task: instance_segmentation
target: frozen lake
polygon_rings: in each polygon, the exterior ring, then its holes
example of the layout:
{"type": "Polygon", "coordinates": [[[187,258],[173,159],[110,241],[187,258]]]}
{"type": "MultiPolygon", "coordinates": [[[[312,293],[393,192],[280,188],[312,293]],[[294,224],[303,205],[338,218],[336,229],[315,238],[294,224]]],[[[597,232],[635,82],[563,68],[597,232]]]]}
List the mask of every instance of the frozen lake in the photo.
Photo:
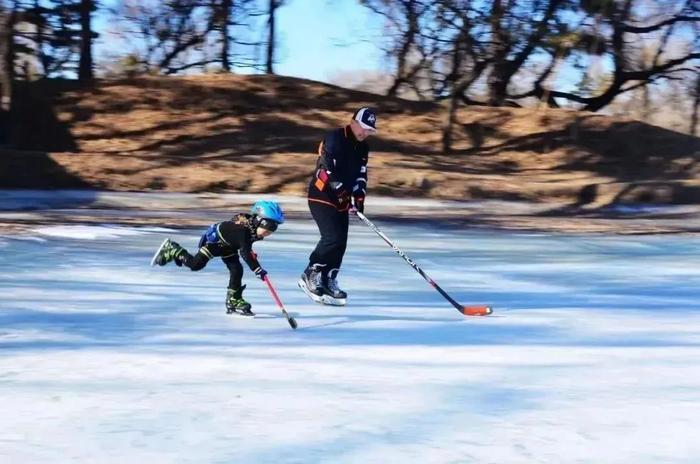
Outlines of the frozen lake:
{"type": "Polygon", "coordinates": [[[298,319],[299,331],[290,330],[264,285],[246,270],[247,297],[260,317],[250,321],[226,316],[223,302],[228,275],[220,260],[198,273],[176,267],[152,268],[147,265],[155,248],[168,235],[192,251],[202,230],[75,225],[36,227],[24,234],[0,236],[0,463],[270,463],[698,463],[700,459],[700,239],[691,235],[622,237],[512,233],[377,222],[384,232],[461,304],[493,304],[494,316],[465,319],[367,227],[355,220],[340,282],[350,295],[345,309],[312,304],[295,285],[317,238],[314,223],[297,219],[285,224],[276,235],[255,246],[289,312],[298,319]]]}

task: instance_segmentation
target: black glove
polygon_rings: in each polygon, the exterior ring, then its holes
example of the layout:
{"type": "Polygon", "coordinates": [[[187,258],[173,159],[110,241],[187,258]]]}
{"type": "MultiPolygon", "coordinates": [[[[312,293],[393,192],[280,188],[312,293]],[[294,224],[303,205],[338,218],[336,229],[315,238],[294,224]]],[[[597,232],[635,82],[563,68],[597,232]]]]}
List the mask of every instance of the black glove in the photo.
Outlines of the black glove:
{"type": "Polygon", "coordinates": [[[257,277],[261,280],[264,280],[266,275],[267,275],[267,271],[261,267],[258,267],[254,272],[256,276],[257,277]]]}
{"type": "Polygon", "coordinates": [[[336,191],[337,198],[339,206],[342,209],[346,207],[350,204],[351,197],[348,191],[344,189],[343,189],[336,191]]]}
{"type": "Polygon", "coordinates": [[[365,199],[366,198],[362,197],[357,196],[359,197],[353,197],[353,206],[358,212],[363,213],[364,211],[364,203],[365,199]]]}

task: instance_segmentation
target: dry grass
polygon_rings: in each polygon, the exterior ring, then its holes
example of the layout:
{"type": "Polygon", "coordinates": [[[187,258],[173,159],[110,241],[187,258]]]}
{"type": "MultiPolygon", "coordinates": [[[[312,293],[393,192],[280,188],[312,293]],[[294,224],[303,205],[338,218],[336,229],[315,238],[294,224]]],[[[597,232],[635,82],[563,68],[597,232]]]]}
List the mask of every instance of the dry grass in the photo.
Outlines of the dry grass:
{"type": "Polygon", "coordinates": [[[304,193],[316,156],[316,147],[324,131],[344,124],[353,110],[364,104],[378,108],[380,133],[371,140],[370,191],[387,195],[461,199],[490,198],[564,202],[576,207],[595,208],[617,202],[700,203],[700,139],[634,121],[563,110],[540,110],[501,108],[465,108],[460,112],[453,153],[445,155],[440,152],[441,127],[444,111],[439,105],[394,99],[305,80],[273,76],[214,75],[210,76],[155,78],[102,82],[92,91],[69,90],[58,93],[52,87],[29,89],[18,140],[31,151],[0,152],[0,187],[89,187],[114,190],[162,190],[191,192],[224,191],[304,193]]]}

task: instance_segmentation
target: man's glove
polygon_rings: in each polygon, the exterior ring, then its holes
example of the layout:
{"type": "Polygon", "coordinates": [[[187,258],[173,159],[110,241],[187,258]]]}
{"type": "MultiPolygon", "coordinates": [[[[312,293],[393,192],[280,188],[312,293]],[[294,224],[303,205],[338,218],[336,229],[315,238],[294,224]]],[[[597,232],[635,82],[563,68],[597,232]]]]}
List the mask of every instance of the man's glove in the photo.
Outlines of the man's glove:
{"type": "Polygon", "coordinates": [[[350,195],[348,191],[344,189],[343,189],[336,191],[336,192],[338,204],[341,209],[343,209],[349,205],[351,199],[350,195]]]}
{"type": "Polygon", "coordinates": [[[364,197],[356,196],[357,197],[353,197],[353,206],[358,212],[363,213],[364,211],[364,203],[365,199],[364,197]]]}
{"type": "Polygon", "coordinates": [[[254,272],[256,276],[257,277],[261,280],[264,280],[266,275],[267,275],[267,271],[261,267],[258,267],[254,272]]]}

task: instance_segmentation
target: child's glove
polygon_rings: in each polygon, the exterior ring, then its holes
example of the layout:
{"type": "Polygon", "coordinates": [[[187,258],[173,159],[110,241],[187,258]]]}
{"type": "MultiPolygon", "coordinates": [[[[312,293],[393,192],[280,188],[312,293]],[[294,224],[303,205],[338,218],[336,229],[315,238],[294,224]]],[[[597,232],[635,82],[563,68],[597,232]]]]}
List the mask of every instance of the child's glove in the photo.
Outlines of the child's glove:
{"type": "Polygon", "coordinates": [[[254,272],[256,276],[257,277],[261,280],[264,280],[266,275],[267,275],[267,271],[261,267],[258,267],[254,272]]]}

